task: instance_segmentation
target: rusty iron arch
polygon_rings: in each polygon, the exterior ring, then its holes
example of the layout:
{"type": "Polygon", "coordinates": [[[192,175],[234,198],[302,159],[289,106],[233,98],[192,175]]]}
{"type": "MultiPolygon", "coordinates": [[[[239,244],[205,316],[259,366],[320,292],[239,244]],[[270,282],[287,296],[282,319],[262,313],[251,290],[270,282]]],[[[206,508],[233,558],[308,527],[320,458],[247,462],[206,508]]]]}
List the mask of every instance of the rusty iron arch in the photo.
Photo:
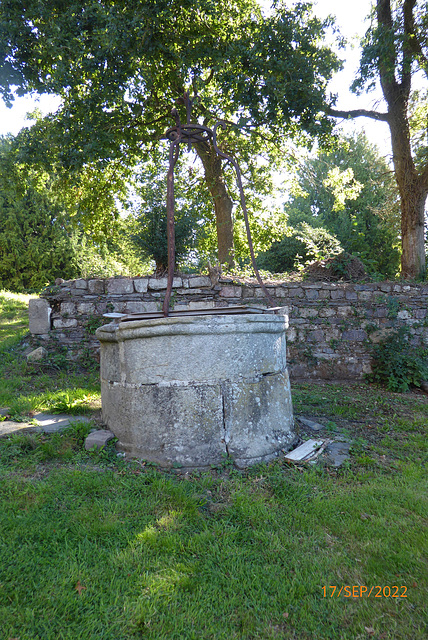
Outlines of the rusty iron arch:
{"type": "Polygon", "coordinates": [[[217,143],[217,131],[219,127],[223,129],[228,125],[219,120],[212,129],[200,124],[190,122],[192,102],[187,91],[182,98],[186,107],[186,124],[181,123],[178,112],[175,108],[170,112],[176,122],[175,126],[168,129],[162,138],[170,141],[169,156],[169,167],[167,177],[167,235],[168,257],[168,273],[167,288],[163,304],[163,317],[168,317],[173,283],[175,263],[175,233],[174,210],[175,205],[174,196],[174,169],[179,156],[180,144],[185,142],[190,151],[192,144],[210,141],[217,155],[229,161],[233,166],[235,170],[245,224],[247,239],[250,252],[252,266],[258,282],[270,304],[274,307],[274,302],[261,278],[256,262],[249,223],[245,197],[242,182],[242,174],[238,162],[230,155],[220,150],[217,143]]]}

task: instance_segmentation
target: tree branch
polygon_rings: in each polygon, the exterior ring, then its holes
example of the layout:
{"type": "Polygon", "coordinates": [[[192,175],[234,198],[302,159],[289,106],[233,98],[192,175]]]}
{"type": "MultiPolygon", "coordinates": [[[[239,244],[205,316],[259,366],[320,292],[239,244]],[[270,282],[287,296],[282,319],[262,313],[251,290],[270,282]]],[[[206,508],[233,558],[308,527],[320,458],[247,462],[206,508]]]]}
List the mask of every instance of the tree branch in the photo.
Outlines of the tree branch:
{"type": "Polygon", "coordinates": [[[419,60],[421,67],[428,76],[428,58],[424,53],[420,42],[416,33],[413,11],[415,3],[415,0],[410,0],[410,3],[406,2],[404,6],[405,31],[408,38],[407,45],[409,49],[419,60]]]}
{"type": "Polygon", "coordinates": [[[389,122],[389,117],[388,113],[379,113],[379,112],[362,109],[350,110],[339,110],[328,108],[326,112],[329,116],[346,119],[351,118],[362,117],[366,117],[380,121],[389,122]]]}

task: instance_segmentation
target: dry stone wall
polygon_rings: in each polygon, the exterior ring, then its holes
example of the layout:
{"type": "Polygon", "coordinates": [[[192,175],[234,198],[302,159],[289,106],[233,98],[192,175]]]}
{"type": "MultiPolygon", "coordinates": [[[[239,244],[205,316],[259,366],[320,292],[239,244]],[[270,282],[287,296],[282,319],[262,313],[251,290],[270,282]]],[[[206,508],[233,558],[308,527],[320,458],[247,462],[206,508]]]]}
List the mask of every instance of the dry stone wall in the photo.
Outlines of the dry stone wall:
{"type": "MultiPolygon", "coordinates": [[[[287,337],[288,361],[291,376],[296,379],[358,379],[370,371],[370,342],[378,342],[403,323],[410,327],[415,347],[423,343],[428,344],[428,285],[391,282],[361,284],[349,283],[270,282],[267,286],[274,300],[289,318],[287,337]]],[[[39,300],[30,301],[30,328],[35,346],[55,342],[66,348],[70,359],[86,353],[99,353],[99,344],[94,335],[97,327],[109,320],[101,318],[105,312],[133,313],[157,311],[161,309],[167,283],[166,278],[137,277],[133,278],[83,279],[62,282],[45,290],[39,300]]],[[[213,286],[208,276],[183,275],[174,279],[172,302],[174,309],[193,310],[241,305],[264,307],[266,302],[260,287],[255,282],[221,279],[213,286]]]]}

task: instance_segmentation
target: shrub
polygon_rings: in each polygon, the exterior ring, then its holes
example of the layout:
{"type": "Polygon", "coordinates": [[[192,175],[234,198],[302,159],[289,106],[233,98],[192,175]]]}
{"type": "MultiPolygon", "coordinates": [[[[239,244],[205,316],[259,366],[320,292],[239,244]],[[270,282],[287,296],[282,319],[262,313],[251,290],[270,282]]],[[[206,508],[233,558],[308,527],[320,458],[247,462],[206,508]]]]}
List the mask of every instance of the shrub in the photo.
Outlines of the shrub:
{"type": "Polygon", "coordinates": [[[286,235],[278,242],[274,242],[268,250],[259,255],[257,261],[260,268],[266,269],[274,273],[280,273],[291,270],[299,265],[303,265],[312,260],[316,260],[325,259],[331,256],[340,254],[342,250],[340,243],[335,236],[323,228],[314,228],[306,223],[300,223],[290,234],[286,235]]]}
{"type": "Polygon", "coordinates": [[[417,348],[411,342],[411,335],[408,327],[402,326],[382,341],[372,346],[372,373],[367,376],[369,381],[379,383],[386,386],[388,390],[395,392],[403,392],[408,391],[411,385],[419,387],[424,380],[428,380],[428,348],[417,348]]]}
{"type": "MultiPolygon", "coordinates": [[[[143,258],[149,258],[154,260],[156,264],[156,272],[161,273],[166,272],[168,265],[167,228],[167,219],[166,206],[159,203],[152,203],[152,206],[140,210],[137,220],[139,228],[138,232],[133,235],[133,240],[140,250],[143,258]]],[[[196,239],[196,235],[194,231],[194,219],[193,212],[183,209],[175,214],[175,252],[176,264],[183,258],[195,244],[196,239]]]]}

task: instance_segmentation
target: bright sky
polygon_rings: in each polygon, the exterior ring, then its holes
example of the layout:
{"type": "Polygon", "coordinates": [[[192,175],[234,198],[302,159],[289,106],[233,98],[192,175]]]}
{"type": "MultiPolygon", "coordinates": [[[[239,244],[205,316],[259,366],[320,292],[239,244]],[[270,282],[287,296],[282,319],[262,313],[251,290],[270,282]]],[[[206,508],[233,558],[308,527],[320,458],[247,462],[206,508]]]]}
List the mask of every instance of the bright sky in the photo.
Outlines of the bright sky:
{"type": "MultiPolygon", "coordinates": [[[[370,11],[372,0],[355,0],[351,2],[344,0],[315,0],[315,13],[323,18],[330,14],[336,16],[337,25],[343,35],[354,43],[354,48],[348,46],[346,50],[339,53],[346,61],[345,69],[335,77],[329,90],[338,94],[337,108],[344,109],[357,108],[382,109],[380,93],[365,95],[358,98],[349,92],[349,87],[353,79],[359,61],[358,40],[365,32],[368,24],[363,22],[370,11]]],[[[0,135],[8,133],[16,135],[22,127],[31,124],[26,118],[26,114],[37,107],[44,113],[55,110],[59,104],[58,100],[49,96],[38,98],[17,98],[12,109],[7,109],[0,99],[0,135]]],[[[390,153],[390,145],[387,124],[380,122],[374,122],[366,118],[360,118],[352,122],[344,123],[344,130],[349,131],[356,128],[363,128],[371,140],[377,143],[380,149],[386,154],[390,153]]],[[[270,4],[270,0],[260,0],[265,4],[270,4]]]]}

